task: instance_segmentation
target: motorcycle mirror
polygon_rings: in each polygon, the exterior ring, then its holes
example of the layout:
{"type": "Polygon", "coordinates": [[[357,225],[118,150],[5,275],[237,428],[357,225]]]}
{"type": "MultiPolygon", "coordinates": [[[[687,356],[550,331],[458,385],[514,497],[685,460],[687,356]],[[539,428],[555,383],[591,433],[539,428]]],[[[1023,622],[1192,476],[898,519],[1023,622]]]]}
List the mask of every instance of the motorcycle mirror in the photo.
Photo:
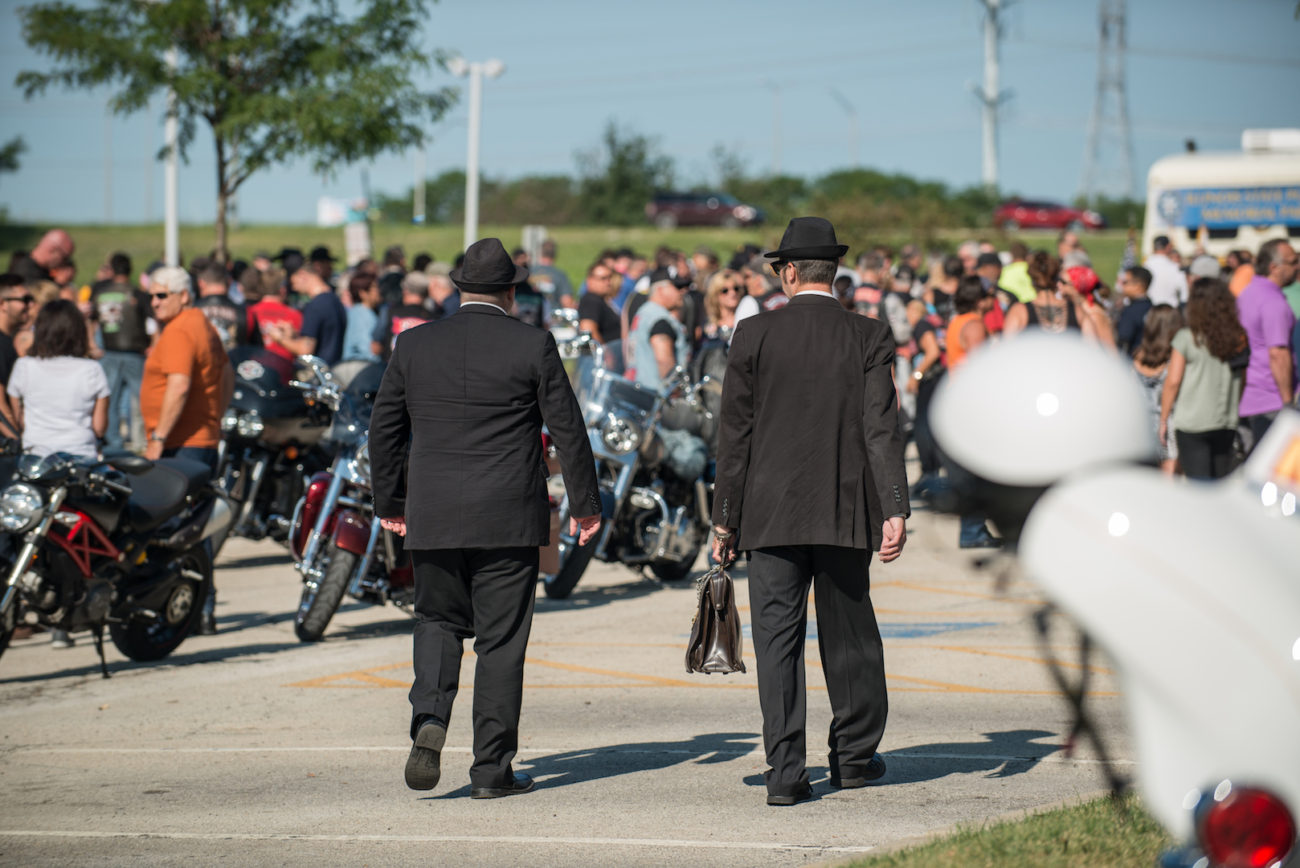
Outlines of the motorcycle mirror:
{"type": "Polygon", "coordinates": [[[579,322],[579,316],[576,309],[568,308],[561,308],[552,312],[551,321],[551,325],[567,325],[575,328],[579,322]]]}

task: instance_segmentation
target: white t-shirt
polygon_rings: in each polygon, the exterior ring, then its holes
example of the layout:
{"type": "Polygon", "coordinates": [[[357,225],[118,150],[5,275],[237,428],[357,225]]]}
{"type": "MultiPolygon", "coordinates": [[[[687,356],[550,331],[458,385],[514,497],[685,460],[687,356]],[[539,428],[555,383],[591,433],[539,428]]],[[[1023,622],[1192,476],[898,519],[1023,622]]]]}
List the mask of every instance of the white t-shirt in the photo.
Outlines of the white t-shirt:
{"type": "Polygon", "coordinates": [[[1152,281],[1147,294],[1152,304],[1167,304],[1176,308],[1188,301],[1188,281],[1186,276],[1174,262],[1162,254],[1153,254],[1144,262],[1144,266],[1149,270],[1152,276],[1152,281]]]}
{"type": "Polygon", "coordinates": [[[92,458],[97,454],[98,442],[92,427],[93,408],[97,400],[111,395],[101,364],[91,359],[69,357],[41,358],[27,356],[16,360],[7,387],[8,395],[22,399],[24,428],[23,447],[41,457],[59,451],[92,458]]]}

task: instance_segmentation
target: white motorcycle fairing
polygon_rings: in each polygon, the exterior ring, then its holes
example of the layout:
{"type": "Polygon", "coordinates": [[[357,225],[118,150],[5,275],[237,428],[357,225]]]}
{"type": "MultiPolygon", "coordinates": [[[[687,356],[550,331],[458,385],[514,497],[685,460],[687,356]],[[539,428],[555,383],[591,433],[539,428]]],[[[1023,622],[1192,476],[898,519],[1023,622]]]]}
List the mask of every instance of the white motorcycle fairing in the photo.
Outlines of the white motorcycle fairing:
{"type": "Polygon", "coordinates": [[[1259,488],[1236,477],[1217,483],[1176,484],[1152,469],[1128,468],[1076,476],[1048,490],[1029,516],[1021,542],[1021,556],[1030,576],[1110,655],[1118,671],[1136,743],[1139,783],[1148,809],[1180,838],[1192,837],[1192,806],[1200,793],[1223,782],[1267,789],[1285,802],[1293,817],[1300,815],[1300,520],[1265,513],[1259,488]]]}

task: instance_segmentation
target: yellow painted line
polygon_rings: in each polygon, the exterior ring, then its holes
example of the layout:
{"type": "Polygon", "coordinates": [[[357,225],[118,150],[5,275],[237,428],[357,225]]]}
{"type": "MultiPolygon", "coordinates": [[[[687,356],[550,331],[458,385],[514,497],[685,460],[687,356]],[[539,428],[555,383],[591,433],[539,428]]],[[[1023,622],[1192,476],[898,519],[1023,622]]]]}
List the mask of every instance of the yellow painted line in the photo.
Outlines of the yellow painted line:
{"type": "MultiPolygon", "coordinates": [[[[1036,663],[1046,666],[1048,662],[1045,658],[1026,655],[1013,654],[965,646],[933,645],[927,645],[922,647],[986,656],[1036,663]]],[[[1094,673],[1112,675],[1113,671],[1105,667],[1088,665],[1087,670],[1094,673]]],[[[1079,664],[1058,659],[1058,664],[1064,667],[1075,669],[1083,669],[1079,664]]]]}

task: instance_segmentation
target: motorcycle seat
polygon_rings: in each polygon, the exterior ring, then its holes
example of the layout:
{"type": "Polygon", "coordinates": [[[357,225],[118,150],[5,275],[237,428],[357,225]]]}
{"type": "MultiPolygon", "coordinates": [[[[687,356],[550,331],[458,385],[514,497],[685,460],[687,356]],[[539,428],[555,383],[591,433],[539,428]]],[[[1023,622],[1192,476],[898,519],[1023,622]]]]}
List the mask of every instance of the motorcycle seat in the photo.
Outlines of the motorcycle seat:
{"type": "Polygon", "coordinates": [[[205,464],[185,459],[172,458],[158,460],[150,469],[131,478],[132,493],[127,502],[127,515],[131,527],[140,532],[155,529],[176,514],[187,498],[200,492],[209,483],[210,471],[205,464]]]}

